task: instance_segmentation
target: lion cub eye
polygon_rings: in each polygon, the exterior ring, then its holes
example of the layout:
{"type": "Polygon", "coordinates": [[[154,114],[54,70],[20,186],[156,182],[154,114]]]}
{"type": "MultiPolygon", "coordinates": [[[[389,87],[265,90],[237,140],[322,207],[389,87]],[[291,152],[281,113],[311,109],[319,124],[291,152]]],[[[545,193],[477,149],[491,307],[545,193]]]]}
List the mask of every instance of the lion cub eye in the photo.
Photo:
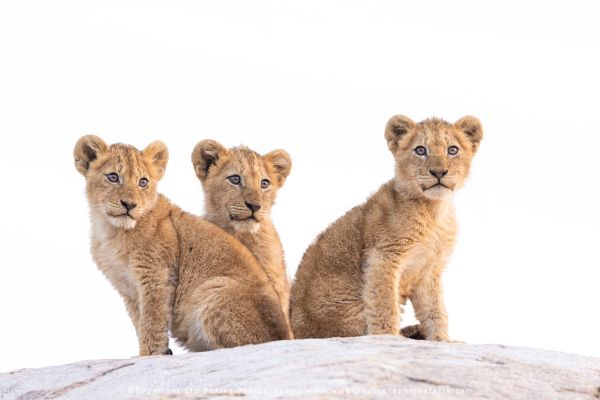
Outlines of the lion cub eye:
{"type": "Polygon", "coordinates": [[[139,181],[139,186],[143,188],[146,188],[148,186],[149,182],[150,181],[146,178],[141,178],[139,181]]]}
{"type": "Polygon", "coordinates": [[[263,179],[261,182],[261,188],[263,189],[267,189],[270,185],[270,181],[267,179],[263,179]]]}
{"type": "Polygon", "coordinates": [[[459,148],[456,146],[450,146],[448,149],[448,154],[451,155],[455,155],[459,152],[459,148]]]}
{"type": "Polygon", "coordinates": [[[423,146],[417,146],[414,150],[417,155],[421,156],[425,156],[427,153],[427,151],[425,147],[423,146]]]}
{"type": "Polygon", "coordinates": [[[105,175],[108,181],[112,183],[116,183],[119,182],[119,177],[117,173],[110,173],[105,175]]]}
{"type": "Polygon", "coordinates": [[[230,181],[229,182],[235,185],[239,185],[241,181],[241,179],[239,175],[233,175],[226,178],[230,181]]]}

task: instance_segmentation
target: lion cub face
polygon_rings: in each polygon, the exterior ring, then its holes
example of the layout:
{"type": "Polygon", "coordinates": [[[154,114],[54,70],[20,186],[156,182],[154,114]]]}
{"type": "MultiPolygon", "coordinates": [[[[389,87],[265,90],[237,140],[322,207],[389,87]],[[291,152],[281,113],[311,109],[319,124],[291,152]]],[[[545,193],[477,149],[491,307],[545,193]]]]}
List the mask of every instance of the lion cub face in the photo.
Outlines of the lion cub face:
{"type": "Polygon", "coordinates": [[[131,229],[135,227],[138,220],[153,208],[157,198],[156,184],[163,176],[168,159],[168,150],[162,142],[154,142],[141,152],[131,145],[115,144],[108,146],[101,138],[91,135],[80,138],[75,147],[74,154],[75,165],[78,171],[86,177],[86,191],[92,213],[106,219],[114,227],[126,229],[131,229]]]}
{"type": "Polygon", "coordinates": [[[205,140],[198,143],[195,147],[192,154],[192,161],[196,174],[202,183],[205,194],[205,199],[207,216],[214,222],[223,227],[230,227],[236,230],[255,232],[259,230],[260,224],[269,214],[278,190],[284,183],[291,170],[291,160],[289,154],[283,150],[276,150],[262,156],[246,147],[236,147],[228,149],[217,142],[212,140],[205,140]]]}
{"type": "Polygon", "coordinates": [[[424,196],[431,199],[440,199],[450,194],[462,185],[468,174],[472,158],[478,147],[483,135],[481,123],[475,117],[467,116],[453,124],[434,118],[417,123],[402,115],[396,115],[389,120],[386,126],[385,135],[389,148],[396,160],[396,180],[399,187],[417,196],[424,196]]]}

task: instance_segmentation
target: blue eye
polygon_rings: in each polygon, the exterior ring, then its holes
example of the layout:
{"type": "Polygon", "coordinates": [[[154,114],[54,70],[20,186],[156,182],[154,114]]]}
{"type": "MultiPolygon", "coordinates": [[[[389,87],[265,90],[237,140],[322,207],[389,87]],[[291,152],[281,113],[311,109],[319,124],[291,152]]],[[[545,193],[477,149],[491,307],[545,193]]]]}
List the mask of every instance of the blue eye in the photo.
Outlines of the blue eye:
{"type": "Polygon", "coordinates": [[[450,146],[448,149],[448,154],[451,155],[455,155],[459,152],[459,148],[456,146],[450,146]]]}
{"type": "Polygon", "coordinates": [[[139,181],[139,186],[143,188],[146,188],[148,186],[149,182],[150,181],[146,178],[141,178],[139,181]]]}
{"type": "Polygon", "coordinates": [[[119,177],[117,173],[110,173],[105,175],[108,181],[112,183],[116,183],[119,182],[119,177]]]}
{"type": "Polygon", "coordinates": [[[239,175],[233,175],[226,178],[230,181],[229,182],[235,185],[239,185],[241,181],[241,179],[239,175]]]}
{"type": "Polygon", "coordinates": [[[414,150],[417,155],[421,156],[425,156],[427,153],[427,151],[425,147],[423,146],[417,146],[414,150]]]}
{"type": "Polygon", "coordinates": [[[261,188],[263,189],[267,189],[270,185],[270,181],[267,179],[263,179],[261,182],[261,188]]]}

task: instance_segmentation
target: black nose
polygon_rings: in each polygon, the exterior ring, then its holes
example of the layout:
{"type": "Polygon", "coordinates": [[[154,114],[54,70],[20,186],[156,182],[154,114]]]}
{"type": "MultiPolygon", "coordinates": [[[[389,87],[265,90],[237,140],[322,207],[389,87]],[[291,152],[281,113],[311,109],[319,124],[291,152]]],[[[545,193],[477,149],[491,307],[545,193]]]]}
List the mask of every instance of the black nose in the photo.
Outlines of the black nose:
{"type": "Polygon", "coordinates": [[[448,170],[429,170],[430,174],[437,178],[439,180],[445,176],[448,172],[448,170]]]}
{"type": "Polygon", "coordinates": [[[260,209],[261,207],[261,205],[254,203],[249,202],[245,202],[245,204],[253,213],[260,209]]]}
{"type": "Polygon", "coordinates": [[[121,199],[121,204],[125,207],[127,211],[129,211],[134,208],[136,207],[136,203],[132,203],[126,202],[122,200],[121,199]]]}

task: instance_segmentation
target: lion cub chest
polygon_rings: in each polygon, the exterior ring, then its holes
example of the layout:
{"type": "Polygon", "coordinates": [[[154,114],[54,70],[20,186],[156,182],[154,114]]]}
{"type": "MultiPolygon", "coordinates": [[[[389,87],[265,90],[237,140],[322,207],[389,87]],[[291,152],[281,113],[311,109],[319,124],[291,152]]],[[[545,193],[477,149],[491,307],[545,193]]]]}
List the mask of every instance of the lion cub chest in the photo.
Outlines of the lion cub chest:
{"type": "Polygon", "coordinates": [[[415,287],[423,277],[429,274],[441,273],[454,246],[456,231],[456,225],[454,209],[450,202],[441,206],[436,212],[432,213],[431,220],[427,223],[428,228],[419,241],[405,256],[401,263],[400,290],[401,297],[411,297],[415,287]]]}
{"type": "Polygon", "coordinates": [[[92,218],[92,256],[98,267],[121,295],[126,296],[132,299],[137,299],[138,295],[138,284],[135,278],[129,256],[126,251],[122,238],[113,233],[111,227],[107,225],[104,221],[99,221],[92,218]]]}

